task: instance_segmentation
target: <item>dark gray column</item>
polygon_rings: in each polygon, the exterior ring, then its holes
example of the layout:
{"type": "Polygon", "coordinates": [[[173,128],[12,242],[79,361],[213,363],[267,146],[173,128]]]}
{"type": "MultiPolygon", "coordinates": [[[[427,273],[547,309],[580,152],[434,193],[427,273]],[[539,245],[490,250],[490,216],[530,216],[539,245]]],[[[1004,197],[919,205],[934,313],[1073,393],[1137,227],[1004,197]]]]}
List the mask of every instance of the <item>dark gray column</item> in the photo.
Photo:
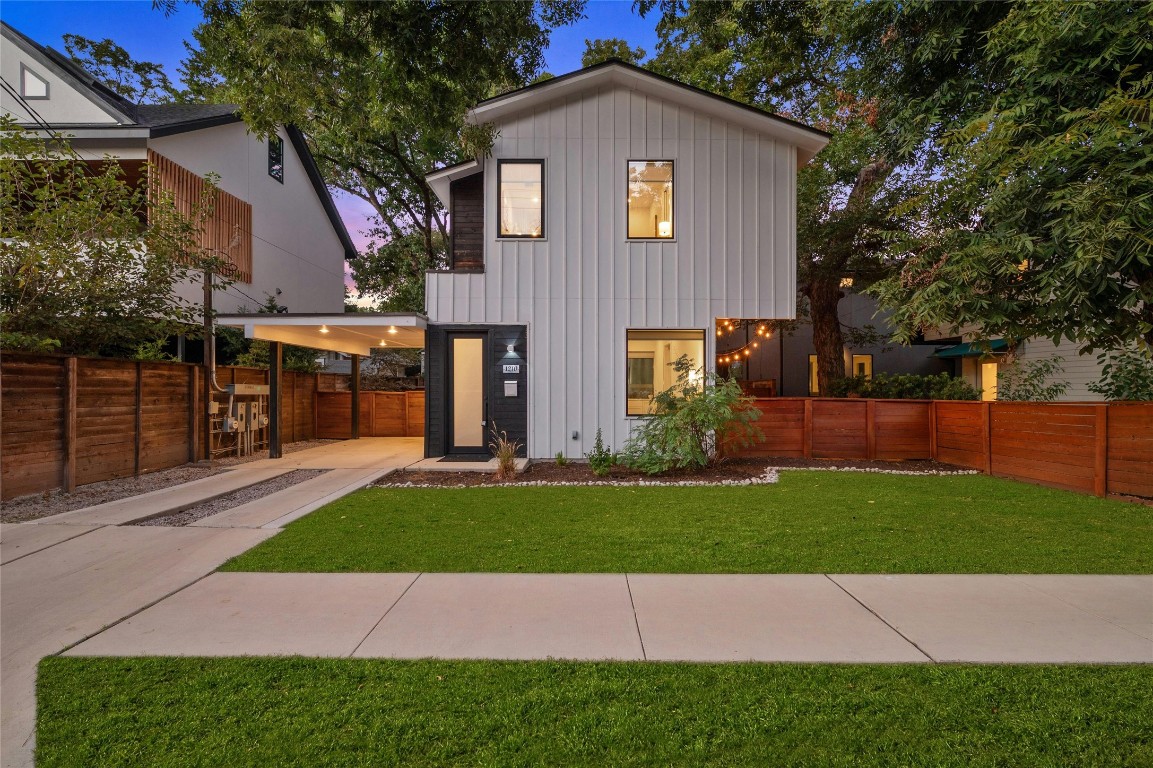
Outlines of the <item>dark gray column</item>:
{"type": "Polygon", "coordinates": [[[354,354],[351,357],[351,379],[350,383],[351,393],[351,439],[359,439],[360,435],[360,355],[354,354]]]}
{"type": "Polygon", "coordinates": [[[282,344],[278,342],[269,342],[270,373],[269,378],[270,385],[269,406],[269,457],[274,459],[282,457],[281,430],[281,396],[282,374],[282,344]]]}

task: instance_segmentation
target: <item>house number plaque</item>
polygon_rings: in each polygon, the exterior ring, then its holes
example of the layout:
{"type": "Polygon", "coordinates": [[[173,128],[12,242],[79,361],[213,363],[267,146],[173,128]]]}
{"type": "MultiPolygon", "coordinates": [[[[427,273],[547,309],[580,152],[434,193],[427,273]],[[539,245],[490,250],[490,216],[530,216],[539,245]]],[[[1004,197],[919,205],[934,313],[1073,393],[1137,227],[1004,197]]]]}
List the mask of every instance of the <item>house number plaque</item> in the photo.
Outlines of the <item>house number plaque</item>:
{"type": "Polygon", "coordinates": [[[507,374],[520,374],[520,364],[504,364],[502,373],[507,374]]]}

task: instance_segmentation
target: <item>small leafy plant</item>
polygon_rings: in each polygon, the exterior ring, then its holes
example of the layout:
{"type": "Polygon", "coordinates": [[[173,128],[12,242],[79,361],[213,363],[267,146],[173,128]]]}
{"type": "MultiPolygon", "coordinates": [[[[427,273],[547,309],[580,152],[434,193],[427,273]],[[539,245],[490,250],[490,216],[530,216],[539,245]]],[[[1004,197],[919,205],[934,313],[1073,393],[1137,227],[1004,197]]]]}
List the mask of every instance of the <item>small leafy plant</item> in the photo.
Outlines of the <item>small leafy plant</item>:
{"type": "Polygon", "coordinates": [[[612,452],[605,444],[603,438],[602,431],[599,427],[595,437],[593,449],[586,455],[591,469],[596,476],[601,477],[607,476],[616,462],[616,457],[612,452]]]}
{"type": "Polygon", "coordinates": [[[676,383],[654,397],[654,411],[629,438],[622,452],[622,463],[649,474],[656,474],[676,469],[703,468],[720,462],[722,444],[745,446],[763,438],[754,424],[760,413],[744,395],[736,379],[719,379],[715,374],[693,366],[689,358],[683,355],[671,364],[677,375],[676,383]]]}
{"type": "Polygon", "coordinates": [[[557,466],[564,466],[569,462],[562,451],[558,451],[555,458],[555,462],[557,466]]]}
{"type": "Polygon", "coordinates": [[[516,457],[518,452],[522,447],[519,441],[509,439],[507,431],[498,429],[495,420],[492,425],[491,434],[492,438],[489,445],[497,462],[497,470],[494,477],[500,481],[510,480],[516,475],[516,457]]]}
{"type": "Polygon", "coordinates": [[[962,379],[950,376],[947,372],[934,375],[900,374],[894,375],[880,373],[869,379],[863,376],[846,377],[833,383],[830,388],[832,397],[860,396],[865,398],[890,399],[980,400],[981,393],[962,379]]]}
{"type": "Polygon", "coordinates": [[[1099,354],[1097,359],[1102,365],[1100,381],[1089,385],[1088,389],[1110,401],[1153,401],[1153,349],[1133,349],[1099,354]]]}
{"type": "Polygon", "coordinates": [[[1046,358],[1030,360],[1015,359],[999,367],[997,378],[997,399],[1004,401],[1056,401],[1069,389],[1069,382],[1054,379],[1063,373],[1063,359],[1059,355],[1046,358]]]}

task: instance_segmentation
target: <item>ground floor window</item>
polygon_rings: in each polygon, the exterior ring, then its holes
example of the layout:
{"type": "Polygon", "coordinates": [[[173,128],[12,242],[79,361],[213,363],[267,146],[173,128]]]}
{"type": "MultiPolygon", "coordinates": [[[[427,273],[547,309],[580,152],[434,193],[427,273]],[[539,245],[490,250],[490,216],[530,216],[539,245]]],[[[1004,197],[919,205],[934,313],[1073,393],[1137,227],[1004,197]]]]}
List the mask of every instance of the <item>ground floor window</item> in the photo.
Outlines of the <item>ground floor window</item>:
{"type": "Polygon", "coordinates": [[[819,394],[819,389],[818,366],[817,355],[813,354],[808,356],[808,388],[810,396],[815,396],[819,394]]]}
{"type": "Polygon", "coordinates": [[[872,377],[872,371],[873,356],[870,354],[854,354],[852,357],[852,376],[862,376],[869,381],[872,377]]]}
{"type": "Polygon", "coordinates": [[[627,330],[626,389],[626,414],[631,416],[646,415],[652,412],[654,396],[670,387],[676,382],[676,373],[671,364],[684,354],[690,359],[695,369],[701,367],[705,358],[704,330],[685,329],[681,330],[627,330]]]}

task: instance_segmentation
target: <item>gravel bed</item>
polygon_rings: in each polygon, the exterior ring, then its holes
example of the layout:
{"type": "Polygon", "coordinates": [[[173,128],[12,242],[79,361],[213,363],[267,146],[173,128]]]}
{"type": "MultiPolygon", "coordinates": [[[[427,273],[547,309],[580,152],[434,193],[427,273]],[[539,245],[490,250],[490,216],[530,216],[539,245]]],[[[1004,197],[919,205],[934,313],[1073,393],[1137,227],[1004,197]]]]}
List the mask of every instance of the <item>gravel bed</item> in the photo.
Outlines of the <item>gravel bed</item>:
{"type": "Polygon", "coordinates": [[[766,459],[739,459],[726,461],[714,467],[698,471],[680,471],[654,476],[615,466],[607,477],[596,477],[586,462],[569,462],[562,466],[546,461],[533,463],[513,480],[505,482],[496,480],[492,473],[460,472],[399,471],[385,476],[371,487],[467,487],[520,485],[524,486],[651,485],[685,486],[706,485],[757,485],[777,482],[778,471],[795,469],[857,471],[894,474],[931,475],[972,474],[976,471],[934,461],[913,461],[899,462],[820,460],[770,458],[766,459]]]}
{"type": "Polygon", "coordinates": [[[155,526],[180,527],[221,512],[226,511],[319,476],[330,470],[302,469],[292,471],[263,482],[255,484],[202,504],[166,516],[147,519],[133,524],[140,526],[155,526]]]}
{"type": "MultiPolygon", "coordinates": [[[[228,471],[237,465],[268,457],[266,450],[250,456],[218,459],[210,466],[206,464],[191,464],[141,475],[93,483],[80,486],[71,494],[66,494],[61,489],[23,496],[0,503],[0,522],[9,523],[24,522],[138,495],[186,483],[228,471]]],[[[283,445],[283,453],[287,454],[340,441],[332,440],[312,440],[283,445]]]]}

